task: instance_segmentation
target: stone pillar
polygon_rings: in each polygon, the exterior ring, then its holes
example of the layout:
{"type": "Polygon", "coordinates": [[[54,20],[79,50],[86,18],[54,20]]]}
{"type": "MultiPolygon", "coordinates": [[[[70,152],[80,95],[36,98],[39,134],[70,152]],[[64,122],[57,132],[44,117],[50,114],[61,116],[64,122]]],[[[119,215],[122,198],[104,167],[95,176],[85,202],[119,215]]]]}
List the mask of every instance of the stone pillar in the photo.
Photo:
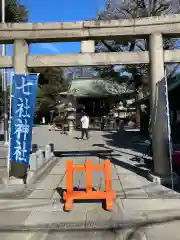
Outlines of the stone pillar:
{"type": "Polygon", "coordinates": [[[70,113],[68,117],[69,133],[69,134],[73,134],[71,133],[75,130],[76,126],[76,111],[77,105],[76,96],[72,95],[68,95],[67,98],[68,105],[69,105],[71,109],[72,107],[72,111],[70,111],[70,113]]]}
{"type": "Polygon", "coordinates": [[[14,43],[14,49],[13,60],[13,64],[14,70],[16,74],[23,74],[28,73],[27,66],[27,56],[29,51],[29,47],[28,43],[24,40],[15,40],[14,43]]]}
{"type": "Polygon", "coordinates": [[[45,161],[48,161],[51,157],[51,146],[49,144],[45,146],[45,161]]]}
{"type": "Polygon", "coordinates": [[[69,134],[71,135],[73,133],[74,129],[74,125],[72,120],[69,120],[69,134]]]}
{"type": "MultiPolygon", "coordinates": [[[[163,46],[163,42],[162,35],[158,33],[151,35],[149,44],[150,68],[150,73],[151,81],[150,79],[151,93],[151,117],[152,139],[153,156],[154,166],[154,171],[153,175],[161,179],[167,179],[170,175],[170,164],[168,150],[169,152],[168,145],[168,131],[167,129],[168,125],[168,121],[166,111],[166,106],[165,83],[164,61],[163,46]]],[[[159,181],[156,177],[156,182],[163,182],[161,180],[159,181]]]]}
{"type": "Polygon", "coordinates": [[[94,53],[95,51],[95,47],[94,40],[90,40],[86,41],[82,41],[81,44],[81,53],[94,53]]]}
{"type": "Polygon", "coordinates": [[[77,105],[76,96],[75,97],[72,93],[72,95],[68,95],[67,98],[67,103],[72,105],[70,106],[75,109],[76,109],[77,105]]]}

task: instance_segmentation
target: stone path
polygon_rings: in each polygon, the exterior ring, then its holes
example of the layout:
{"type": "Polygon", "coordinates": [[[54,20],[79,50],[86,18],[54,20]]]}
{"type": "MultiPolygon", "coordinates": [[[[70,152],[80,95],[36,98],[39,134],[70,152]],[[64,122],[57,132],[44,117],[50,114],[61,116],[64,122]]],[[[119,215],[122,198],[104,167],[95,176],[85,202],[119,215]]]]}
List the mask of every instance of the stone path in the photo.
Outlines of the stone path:
{"type": "MultiPolygon", "coordinates": [[[[180,217],[180,195],[164,187],[153,184],[141,176],[129,169],[123,163],[130,164],[132,152],[129,150],[115,147],[112,156],[112,188],[117,192],[117,197],[113,204],[113,209],[111,212],[103,210],[101,202],[78,202],[74,203],[72,212],[64,212],[61,200],[61,190],[66,188],[65,181],[65,165],[67,159],[73,159],[74,164],[83,164],[86,159],[91,159],[95,165],[103,163],[105,157],[109,159],[109,155],[100,158],[92,152],[104,149],[111,146],[104,145],[104,133],[100,132],[91,132],[91,137],[89,141],[79,141],[72,136],[66,136],[53,132],[49,132],[44,128],[36,130],[33,141],[40,143],[48,139],[48,142],[54,142],[58,161],[55,166],[36,183],[28,189],[25,199],[13,200],[12,199],[0,200],[0,239],[9,240],[9,239],[28,240],[51,240],[61,239],[65,240],[72,239],[114,239],[121,240],[146,239],[150,240],[163,239],[167,240],[171,239],[175,240],[179,240],[180,230],[179,231],[180,217]],[[91,157],[86,155],[91,152],[91,157]],[[75,153],[71,151],[80,151],[75,153]]],[[[103,175],[99,172],[93,174],[93,184],[95,189],[104,189],[103,175]]],[[[80,171],[74,175],[74,185],[79,188],[85,188],[85,176],[80,171]]]]}

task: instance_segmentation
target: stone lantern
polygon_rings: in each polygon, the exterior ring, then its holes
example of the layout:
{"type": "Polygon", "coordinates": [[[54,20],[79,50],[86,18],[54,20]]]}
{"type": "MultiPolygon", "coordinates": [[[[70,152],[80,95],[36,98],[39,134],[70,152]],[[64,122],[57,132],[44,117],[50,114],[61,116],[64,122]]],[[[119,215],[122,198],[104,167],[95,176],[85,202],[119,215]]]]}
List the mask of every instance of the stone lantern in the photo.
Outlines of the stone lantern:
{"type": "Polygon", "coordinates": [[[74,125],[76,118],[76,110],[77,109],[73,108],[72,103],[68,103],[68,104],[65,110],[67,114],[67,118],[69,129],[69,133],[70,135],[73,131],[75,126],[74,125]]]}

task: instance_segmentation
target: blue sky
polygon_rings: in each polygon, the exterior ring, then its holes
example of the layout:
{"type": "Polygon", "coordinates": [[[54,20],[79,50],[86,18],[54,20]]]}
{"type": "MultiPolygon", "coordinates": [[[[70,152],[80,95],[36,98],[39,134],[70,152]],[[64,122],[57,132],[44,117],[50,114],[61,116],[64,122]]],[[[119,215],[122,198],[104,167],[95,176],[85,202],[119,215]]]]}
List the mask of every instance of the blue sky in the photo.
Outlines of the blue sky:
{"type": "MultiPolygon", "coordinates": [[[[29,11],[29,22],[45,22],[72,21],[76,21],[87,20],[95,17],[97,12],[103,8],[105,4],[105,0],[62,0],[50,0],[52,1],[44,0],[20,0],[26,6],[29,11]]],[[[75,53],[80,51],[80,43],[75,43],[74,42],[70,43],[34,44],[30,45],[30,54],[48,54],[69,53],[75,53]]],[[[7,46],[7,55],[13,55],[13,50],[12,46],[7,46]]]]}

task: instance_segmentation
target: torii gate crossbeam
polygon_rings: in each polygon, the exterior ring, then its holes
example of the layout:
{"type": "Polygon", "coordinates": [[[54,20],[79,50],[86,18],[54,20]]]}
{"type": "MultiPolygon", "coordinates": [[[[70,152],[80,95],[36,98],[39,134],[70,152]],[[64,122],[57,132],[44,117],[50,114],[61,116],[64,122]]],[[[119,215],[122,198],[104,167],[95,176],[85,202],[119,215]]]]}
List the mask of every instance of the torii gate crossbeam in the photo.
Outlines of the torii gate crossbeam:
{"type": "Polygon", "coordinates": [[[16,73],[27,73],[29,68],[36,67],[61,66],[84,66],[133,64],[146,63],[150,65],[151,106],[153,145],[154,179],[159,179],[160,182],[169,181],[170,177],[170,164],[169,157],[167,153],[168,143],[168,119],[166,113],[166,101],[163,93],[158,90],[159,83],[165,80],[164,66],[164,62],[180,62],[180,51],[163,51],[163,36],[176,37],[180,37],[180,15],[173,15],[171,16],[163,16],[140,19],[101,21],[92,21],[68,23],[30,23],[0,24],[0,43],[14,43],[14,57],[0,57],[0,67],[8,68],[13,67],[16,73]],[[149,51],[145,52],[127,53],[95,53],[94,39],[116,39],[118,38],[149,38],[149,51]],[[36,42],[65,42],[82,41],[81,54],[53,55],[43,55],[29,56],[29,44],[36,42]]]}

